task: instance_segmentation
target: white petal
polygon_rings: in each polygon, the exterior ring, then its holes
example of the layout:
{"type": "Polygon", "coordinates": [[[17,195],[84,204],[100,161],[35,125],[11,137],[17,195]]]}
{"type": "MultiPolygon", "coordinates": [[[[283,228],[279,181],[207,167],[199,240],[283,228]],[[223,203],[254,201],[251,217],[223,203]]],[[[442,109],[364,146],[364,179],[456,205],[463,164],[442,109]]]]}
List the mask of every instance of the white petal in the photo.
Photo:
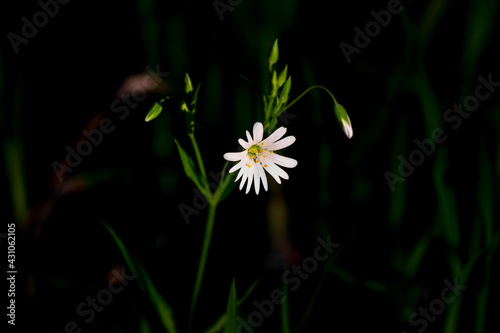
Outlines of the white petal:
{"type": "Polygon", "coordinates": [[[263,135],[263,127],[262,123],[258,122],[256,122],[253,127],[253,136],[254,142],[258,142],[262,141],[263,135]]]}
{"type": "Polygon", "coordinates": [[[242,166],[238,175],[236,179],[235,178],[235,182],[242,176],[244,176],[240,185],[240,191],[247,177],[248,171],[248,169],[247,164],[249,160],[248,156],[241,161],[242,165],[242,166]]]}
{"type": "Polygon", "coordinates": [[[271,161],[269,161],[267,165],[268,165],[267,169],[266,170],[276,179],[278,179],[277,181],[280,185],[281,183],[281,181],[279,179],[279,177],[283,178],[284,179],[289,179],[289,177],[287,173],[282,169],[271,161]]]}
{"type": "Polygon", "coordinates": [[[246,153],[246,151],[241,151],[243,152],[233,153],[228,153],[224,154],[223,158],[229,161],[239,161],[245,157],[246,153]]]}
{"type": "Polygon", "coordinates": [[[247,183],[246,194],[248,193],[251,187],[253,179],[253,167],[250,167],[248,171],[248,179],[247,183]]]}
{"type": "Polygon", "coordinates": [[[239,169],[243,166],[244,166],[244,160],[241,160],[241,161],[232,167],[229,171],[229,173],[231,173],[239,169]]]}
{"type": "Polygon", "coordinates": [[[262,178],[262,183],[265,190],[266,191],[268,190],[268,186],[267,177],[263,167],[259,163],[258,167],[261,180],[262,178]]]}
{"type": "Polygon", "coordinates": [[[248,177],[248,174],[249,172],[247,167],[240,169],[242,170],[242,174],[243,176],[239,187],[239,191],[240,189],[241,191],[248,177]]]}
{"type": "Polygon", "coordinates": [[[241,167],[239,172],[235,180],[235,182],[238,181],[239,178],[244,174],[245,170],[245,168],[243,167],[241,167]]]}
{"type": "Polygon", "coordinates": [[[353,136],[353,130],[351,124],[350,125],[350,119],[348,119],[349,121],[344,121],[346,120],[342,119],[342,123],[344,131],[346,135],[349,139],[353,136]]]}
{"type": "Polygon", "coordinates": [[[254,171],[254,183],[255,191],[257,195],[259,194],[260,186],[260,173],[259,164],[255,164],[253,167],[254,171]]]}
{"type": "Polygon", "coordinates": [[[265,145],[264,148],[268,150],[279,150],[287,147],[294,143],[296,140],[297,139],[293,136],[289,136],[285,138],[278,141],[274,143],[268,144],[270,145],[265,145]]]}
{"type": "Polygon", "coordinates": [[[280,165],[288,168],[292,168],[296,166],[297,166],[298,162],[294,159],[290,158],[274,153],[273,154],[269,154],[268,157],[270,160],[271,161],[278,165],[280,165]]]}
{"type": "Polygon", "coordinates": [[[247,129],[246,134],[249,146],[250,145],[254,144],[253,143],[253,141],[252,136],[251,136],[249,131],[247,129]]]}
{"type": "Polygon", "coordinates": [[[264,140],[263,141],[264,145],[272,144],[273,143],[278,140],[286,133],[287,129],[285,127],[281,127],[276,130],[268,137],[264,140]]]}
{"type": "Polygon", "coordinates": [[[264,168],[267,172],[268,173],[273,177],[278,184],[281,184],[281,181],[278,175],[273,168],[268,165],[264,168]]]}
{"type": "Polygon", "coordinates": [[[245,150],[248,149],[251,145],[242,139],[241,138],[239,139],[238,140],[239,143],[245,150]]]}

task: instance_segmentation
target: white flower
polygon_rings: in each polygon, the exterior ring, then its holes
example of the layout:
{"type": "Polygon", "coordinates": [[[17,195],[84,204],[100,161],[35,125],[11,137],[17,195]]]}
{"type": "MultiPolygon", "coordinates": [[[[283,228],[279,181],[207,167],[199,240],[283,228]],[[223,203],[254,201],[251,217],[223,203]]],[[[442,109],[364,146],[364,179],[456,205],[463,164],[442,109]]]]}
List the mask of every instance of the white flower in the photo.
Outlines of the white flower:
{"type": "Polygon", "coordinates": [[[281,184],[280,177],[284,179],[289,179],[288,175],[279,165],[284,167],[291,168],[295,167],[297,163],[296,159],[289,158],[275,153],[274,151],[288,147],[295,142],[295,136],[289,136],[279,140],[286,132],[286,128],[282,127],[273,132],[270,136],[263,140],[263,127],[262,123],[258,122],[253,125],[253,138],[247,130],[246,133],[248,143],[242,139],[237,140],[245,150],[237,153],[228,153],[224,154],[224,158],[229,161],[240,161],[228,171],[231,173],[239,169],[240,170],[235,182],[242,177],[239,189],[241,190],[244,184],[248,179],[246,193],[248,193],[251,187],[253,181],[257,195],[259,192],[261,179],[264,188],[267,192],[268,186],[267,180],[264,169],[275,179],[277,183],[281,184]]]}

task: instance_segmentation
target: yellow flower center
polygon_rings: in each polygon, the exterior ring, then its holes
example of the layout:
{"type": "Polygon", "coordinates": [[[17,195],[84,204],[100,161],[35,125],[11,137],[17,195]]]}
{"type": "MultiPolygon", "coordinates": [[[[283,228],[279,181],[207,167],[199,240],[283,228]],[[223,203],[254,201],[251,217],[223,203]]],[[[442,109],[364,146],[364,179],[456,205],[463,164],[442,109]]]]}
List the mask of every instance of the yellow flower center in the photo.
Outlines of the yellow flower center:
{"type": "Polygon", "coordinates": [[[257,144],[255,144],[248,149],[247,153],[250,158],[253,159],[257,157],[262,153],[263,149],[257,144]]]}

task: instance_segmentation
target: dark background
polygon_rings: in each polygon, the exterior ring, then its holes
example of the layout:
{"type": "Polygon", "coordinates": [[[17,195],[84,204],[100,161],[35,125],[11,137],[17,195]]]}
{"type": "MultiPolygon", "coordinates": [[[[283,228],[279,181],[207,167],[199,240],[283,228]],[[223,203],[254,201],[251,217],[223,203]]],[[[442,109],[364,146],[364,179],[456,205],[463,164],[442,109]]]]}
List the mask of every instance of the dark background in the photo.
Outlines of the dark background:
{"type": "MultiPolygon", "coordinates": [[[[388,332],[417,332],[408,322],[408,316],[440,296],[444,280],[457,278],[469,288],[426,328],[428,332],[442,332],[454,319],[457,325],[447,332],[491,332],[499,329],[494,310],[498,289],[498,231],[499,139],[499,91],[492,94],[455,130],[441,118],[445,111],[474,93],[480,75],[500,82],[498,42],[498,4],[495,0],[467,1],[402,1],[404,9],[347,63],[339,43],[354,44],[355,26],[363,29],[373,18],[369,11],[387,9],[388,1],[335,2],[305,1],[242,1],[220,19],[211,1],[145,1],[69,2],[15,53],[6,34],[21,33],[23,15],[30,19],[41,8],[35,0],[3,5],[0,69],[1,151],[2,233],[8,223],[16,222],[18,324],[42,332],[61,332],[66,322],[75,320],[85,332],[137,332],[145,319],[154,333],[163,329],[148,300],[133,282],[87,325],[75,312],[75,307],[107,286],[111,269],[126,266],[123,257],[99,219],[113,227],[134,257],[144,265],[158,289],[174,310],[179,331],[185,332],[207,210],[191,216],[187,225],[178,207],[181,203],[193,206],[194,186],[184,175],[173,137],[192,155],[176,103],[166,102],[164,112],[150,124],[143,121],[148,109],[166,94],[180,97],[186,71],[201,88],[196,117],[198,142],[208,171],[219,172],[224,164],[223,153],[239,149],[237,141],[261,117],[258,93],[238,75],[242,74],[267,90],[267,53],[275,38],[279,38],[280,58],[277,69],[287,66],[292,79],[291,99],[317,83],[330,89],[349,114],[355,135],[348,140],[337,123],[329,95],[315,89],[288,111],[297,117],[282,125],[298,140],[283,153],[298,160],[298,166],[287,171],[291,178],[259,195],[235,190],[219,207],[196,317],[195,331],[202,332],[224,312],[231,279],[235,277],[239,297],[259,277],[261,282],[239,311],[244,318],[255,309],[251,301],[267,299],[272,289],[281,288],[282,269],[312,255],[319,236],[343,244],[343,250],[326,274],[311,315],[301,331],[356,331],[379,329],[388,332]],[[125,80],[149,67],[170,73],[156,92],[152,92],[122,120],[110,108],[125,80]],[[84,130],[94,128],[101,117],[110,118],[116,127],[61,183],[54,174],[52,162],[64,163],[67,145],[75,148],[84,130]],[[448,138],[392,192],[383,173],[398,173],[399,162],[417,148],[413,140],[429,138],[436,127],[444,130],[448,138]],[[276,210],[283,213],[285,224],[276,226],[271,214],[276,210]]],[[[324,264],[290,296],[291,327],[295,330],[321,278],[324,264]]],[[[278,307],[256,332],[275,332],[281,327],[278,307]]]]}

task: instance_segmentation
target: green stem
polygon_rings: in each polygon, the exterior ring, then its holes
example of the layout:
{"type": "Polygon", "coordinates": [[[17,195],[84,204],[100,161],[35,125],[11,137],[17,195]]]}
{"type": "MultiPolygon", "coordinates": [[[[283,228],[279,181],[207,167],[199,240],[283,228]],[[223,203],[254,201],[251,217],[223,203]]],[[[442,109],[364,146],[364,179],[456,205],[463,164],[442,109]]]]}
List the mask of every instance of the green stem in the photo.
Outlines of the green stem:
{"type": "Polygon", "coordinates": [[[225,175],[225,171],[229,162],[230,161],[226,161],[222,170],[221,178],[220,180],[219,185],[220,187],[223,183],[225,175]]]}
{"type": "Polygon", "coordinates": [[[189,328],[188,332],[190,332],[192,327],[194,312],[199,294],[203,278],[206,262],[208,255],[211,239],[215,218],[216,209],[218,201],[209,200],[209,207],[206,226],[205,234],[200,257],[196,279],[191,302],[190,309],[190,315],[189,328]]]}
{"type": "Polygon", "coordinates": [[[290,321],[289,300],[288,284],[283,282],[282,286],[282,290],[284,302],[281,307],[281,332],[284,333],[291,333],[290,321]]]}
{"type": "Polygon", "coordinates": [[[336,104],[338,104],[334,96],[328,89],[324,87],[319,85],[314,85],[316,86],[312,86],[307,89],[300,95],[283,109],[281,112],[281,113],[285,111],[289,108],[299,100],[306,94],[310,91],[314,89],[321,89],[325,91],[331,96],[335,103],[336,104]]]}
{"type": "Polygon", "coordinates": [[[207,178],[203,162],[197,143],[193,133],[188,134],[188,135],[191,141],[195,154],[200,171],[201,174],[204,180],[205,185],[206,189],[208,192],[206,193],[211,193],[209,187],[205,184],[207,184],[207,178]]]}

